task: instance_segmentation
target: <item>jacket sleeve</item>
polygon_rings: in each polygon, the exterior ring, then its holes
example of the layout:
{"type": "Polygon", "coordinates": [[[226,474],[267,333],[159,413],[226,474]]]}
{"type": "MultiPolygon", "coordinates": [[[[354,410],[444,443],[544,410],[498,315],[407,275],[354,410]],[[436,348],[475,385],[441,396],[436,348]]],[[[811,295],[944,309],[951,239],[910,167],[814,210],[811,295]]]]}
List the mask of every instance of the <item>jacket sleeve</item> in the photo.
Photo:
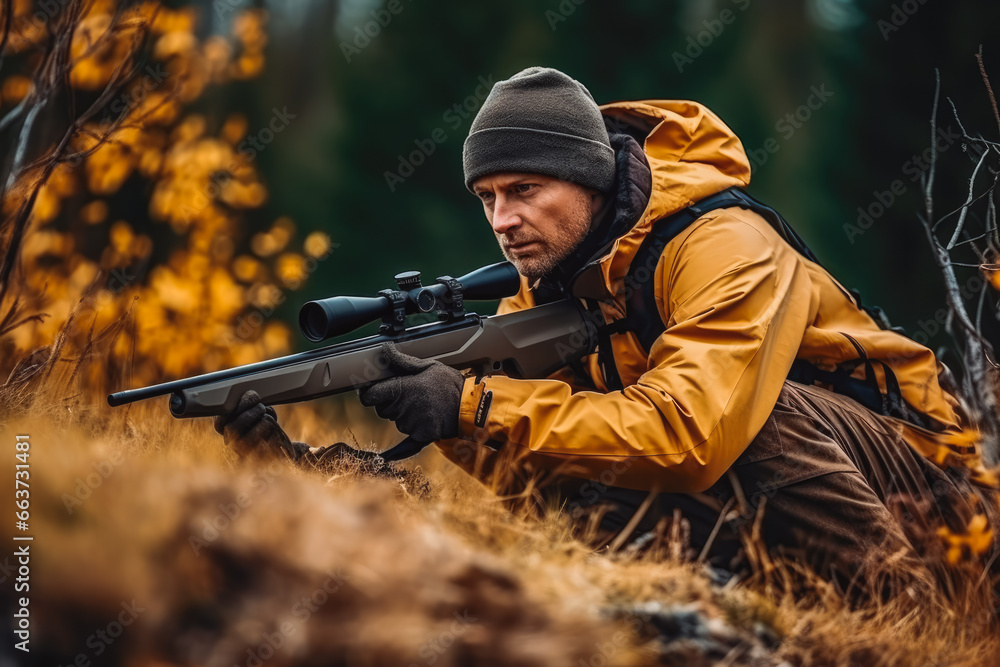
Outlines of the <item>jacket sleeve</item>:
{"type": "Polygon", "coordinates": [[[460,435],[472,439],[487,438],[526,450],[535,464],[548,469],[570,461],[594,479],[611,469],[616,486],[672,492],[701,492],[710,486],[729,468],[765,423],[795,357],[812,310],[810,282],[802,261],[761,218],[751,213],[732,209],[708,214],[667,247],[656,272],[667,328],[651,349],[647,370],[636,383],[619,392],[575,392],[560,380],[522,380],[500,377],[466,380],[460,414],[460,435]]]}

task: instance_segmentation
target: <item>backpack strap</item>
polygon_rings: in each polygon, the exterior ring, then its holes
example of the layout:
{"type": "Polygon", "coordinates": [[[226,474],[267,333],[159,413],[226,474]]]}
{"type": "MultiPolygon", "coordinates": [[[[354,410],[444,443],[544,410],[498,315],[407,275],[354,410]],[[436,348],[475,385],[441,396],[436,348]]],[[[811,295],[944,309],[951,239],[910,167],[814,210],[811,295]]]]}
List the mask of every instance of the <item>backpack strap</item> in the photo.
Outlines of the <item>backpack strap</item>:
{"type": "MultiPolygon", "coordinates": [[[[739,197],[735,188],[730,188],[702,200],[658,221],[644,240],[632,261],[625,279],[626,316],[597,328],[597,351],[606,386],[612,391],[621,390],[623,386],[612,353],[611,336],[630,331],[636,334],[647,353],[666,328],[656,308],[653,279],[659,259],[668,243],[697,219],[715,209],[743,205],[745,200],[739,197]]],[[[596,303],[586,300],[587,310],[599,320],[603,319],[596,303]]]]}
{"type": "Polygon", "coordinates": [[[626,315],[620,329],[634,332],[647,353],[665,328],[656,306],[653,280],[657,264],[667,244],[696,220],[708,213],[718,209],[736,207],[746,208],[757,212],[781,233],[783,238],[804,256],[815,261],[814,256],[805,244],[774,210],[754,200],[737,188],[730,188],[708,197],[657,222],[651,232],[647,235],[633,259],[625,279],[626,315]]]}
{"type": "MultiPolygon", "coordinates": [[[[626,317],[598,328],[598,352],[606,383],[613,390],[621,390],[622,384],[612,354],[611,335],[632,331],[647,353],[666,328],[656,305],[654,278],[656,267],[667,244],[696,220],[713,210],[736,207],[753,211],[765,219],[800,255],[822,267],[812,251],[777,211],[755,199],[741,189],[733,187],[708,197],[657,222],[636,253],[625,279],[626,317]]],[[[909,405],[904,399],[897,379],[891,368],[880,360],[869,358],[864,349],[854,338],[845,334],[860,355],[856,360],[845,362],[832,371],[826,371],[803,359],[795,360],[788,376],[789,380],[811,385],[818,381],[828,385],[837,393],[848,396],[877,413],[902,419],[931,430],[938,430],[942,427],[928,416],[909,405]],[[880,390],[873,364],[882,366],[886,387],[885,394],[880,390]],[[865,381],[852,377],[852,372],[863,363],[865,367],[865,381]]],[[[905,335],[900,327],[892,327],[882,309],[863,306],[856,290],[852,295],[858,307],[867,313],[881,328],[905,335]]]]}
{"type": "MultiPolygon", "coordinates": [[[[625,280],[626,298],[626,322],[620,329],[634,332],[647,353],[665,328],[656,307],[653,279],[656,267],[664,249],[669,242],[696,220],[709,212],[719,209],[737,207],[752,211],[764,218],[787,243],[801,255],[819,266],[825,268],[805,242],[776,210],[757,200],[740,188],[734,187],[710,196],[657,222],[654,228],[644,240],[631,264],[625,280]],[[647,314],[657,314],[654,318],[647,314]]],[[[857,290],[850,290],[850,294],[858,307],[868,314],[881,328],[905,335],[902,327],[893,327],[882,309],[864,305],[857,290]]]]}
{"type": "MultiPolygon", "coordinates": [[[[659,259],[668,243],[697,219],[715,209],[741,205],[742,200],[735,193],[735,187],[713,195],[656,222],[653,230],[647,235],[633,259],[625,280],[626,316],[597,328],[597,347],[598,359],[603,372],[606,386],[612,391],[621,390],[623,386],[612,353],[611,336],[629,331],[636,334],[647,353],[665,328],[656,306],[653,285],[653,279],[659,259]]],[[[595,301],[585,300],[588,311],[599,321],[603,319],[595,301]]]]}
{"type": "MultiPolygon", "coordinates": [[[[598,361],[603,374],[606,386],[612,391],[621,391],[624,387],[614,359],[611,336],[628,330],[626,319],[622,319],[598,327],[596,329],[598,361]]],[[[585,305],[588,313],[596,322],[603,321],[603,316],[596,301],[585,299],[585,305]]]]}

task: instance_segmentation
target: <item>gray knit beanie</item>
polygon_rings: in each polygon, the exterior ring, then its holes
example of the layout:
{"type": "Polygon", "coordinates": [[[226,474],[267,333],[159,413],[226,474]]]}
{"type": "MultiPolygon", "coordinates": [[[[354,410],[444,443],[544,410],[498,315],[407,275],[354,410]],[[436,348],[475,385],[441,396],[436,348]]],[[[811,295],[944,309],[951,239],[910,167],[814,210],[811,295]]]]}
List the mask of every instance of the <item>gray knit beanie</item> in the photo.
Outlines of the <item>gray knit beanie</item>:
{"type": "Polygon", "coordinates": [[[585,86],[562,72],[551,68],[531,67],[495,84],[472,123],[469,135],[464,144],[463,158],[466,187],[472,192],[472,182],[483,176],[503,172],[523,172],[547,175],[601,191],[611,190],[615,176],[615,157],[598,105],[585,86]]]}

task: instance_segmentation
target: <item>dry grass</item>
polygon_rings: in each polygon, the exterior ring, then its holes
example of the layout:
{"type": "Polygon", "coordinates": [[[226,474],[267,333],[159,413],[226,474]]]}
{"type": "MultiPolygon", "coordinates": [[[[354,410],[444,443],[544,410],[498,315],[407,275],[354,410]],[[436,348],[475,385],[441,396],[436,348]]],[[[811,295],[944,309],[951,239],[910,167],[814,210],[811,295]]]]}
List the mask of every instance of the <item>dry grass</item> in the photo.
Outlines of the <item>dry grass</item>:
{"type": "MultiPolygon", "coordinates": [[[[280,460],[234,461],[207,422],[175,422],[158,400],[115,411],[68,386],[72,364],[58,364],[50,376],[41,375],[19,413],[5,416],[4,439],[23,432],[31,435],[33,561],[31,578],[32,656],[40,664],[69,664],[78,654],[100,665],[347,665],[779,665],[991,665],[1000,649],[994,618],[971,597],[956,602],[896,600],[868,609],[852,609],[819,581],[787,591],[788,567],[776,567],[748,585],[717,587],[697,565],[670,559],[595,553],[573,538],[570,523],[558,513],[539,518],[515,510],[429,452],[420,462],[427,486],[365,476],[347,465],[328,471],[302,470],[280,460]],[[142,612],[108,645],[95,632],[117,630],[113,623],[134,606],[142,612]]],[[[293,406],[280,414],[294,434],[316,442],[341,429],[307,406],[293,406]]],[[[4,478],[13,474],[13,457],[4,457],[4,478]]],[[[1,531],[8,545],[11,527],[6,521],[1,531]]]]}

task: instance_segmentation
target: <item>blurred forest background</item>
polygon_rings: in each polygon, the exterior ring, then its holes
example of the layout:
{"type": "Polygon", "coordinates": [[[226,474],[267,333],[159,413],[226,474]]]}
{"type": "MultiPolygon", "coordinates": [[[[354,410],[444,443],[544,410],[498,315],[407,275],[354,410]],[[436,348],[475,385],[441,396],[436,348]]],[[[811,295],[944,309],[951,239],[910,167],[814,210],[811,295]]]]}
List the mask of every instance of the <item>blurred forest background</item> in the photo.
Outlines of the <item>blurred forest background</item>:
{"type": "Polygon", "coordinates": [[[475,111],[484,91],[480,80],[500,80],[532,64],[561,68],[588,86],[599,103],[631,99],[673,98],[698,100],[710,107],[739,134],[755,166],[750,191],[782,212],[841,281],[860,290],[867,302],[880,305],[912,335],[923,329],[934,347],[949,343],[941,328],[924,325],[944,303],[943,288],[916,215],[924,209],[919,173],[925,171],[935,67],[941,70],[941,154],[935,189],[938,211],[952,210],[965,199],[972,162],[961,146],[947,97],[953,99],[968,132],[1000,140],[974,55],[982,44],[988,70],[1000,71],[999,4],[982,2],[826,0],[758,1],[562,0],[485,3],[398,1],[402,10],[366,44],[362,35],[384,6],[380,0],[344,0],[339,5],[272,2],[273,62],[249,101],[261,124],[276,105],[302,114],[260,159],[272,192],[272,204],[306,226],[326,229],[339,246],[305,287],[303,299],[339,293],[369,294],[390,284],[393,272],[413,268],[432,278],[445,272],[454,275],[501,258],[479,207],[462,186],[461,148],[472,118],[454,105],[475,111]],[[399,173],[438,127],[447,138],[402,182],[387,183],[387,172],[399,173]]]}
{"type": "MultiPolygon", "coordinates": [[[[751,192],[784,213],[831,271],[913,334],[921,332],[933,348],[950,343],[935,315],[944,311],[944,291],[917,216],[924,209],[920,179],[927,166],[935,67],[942,81],[936,211],[954,210],[965,200],[972,166],[946,98],[952,99],[969,134],[1000,140],[975,55],[982,45],[987,71],[1000,72],[1000,43],[995,36],[1000,6],[990,2],[823,0],[672,0],[557,0],[493,3],[399,0],[217,0],[161,3],[165,12],[180,8],[183,19],[164,13],[153,33],[165,35],[139,65],[165,60],[177,71],[178,56],[195,43],[215,85],[189,90],[155,110],[173,139],[216,135],[228,142],[227,155],[238,153],[249,176],[215,198],[221,207],[240,211],[239,225],[208,227],[208,257],[230,261],[238,283],[266,288],[251,293],[253,339],[273,323],[268,342],[250,355],[210,355],[207,363],[169,363],[166,376],[307,346],[295,324],[298,307],[306,300],[337,294],[369,295],[391,285],[394,273],[417,268],[430,280],[502,259],[480,207],[462,186],[461,148],[472,118],[493,83],[533,64],[560,68],[587,85],[599,103],[630,99],[673,98],[697,100],[709,106],[740,135],[754,165],[751,192]],[[236,52],[219,36],[237,35],[236,52]],[[263,280],[265,262],[278,280],[263,280]],[[289,256],[292,240],[306,250],[289,256]],[[219,237],[232,246],[216,253],[219,237]]],[[[101,267],[129,266],[128,285],[148,283],[147,273],[187,244],[181,190],[173,200],[154,191],[159,160],[152,151],[137,170],[91,178],[90,193],[108,198],[95,208],[68,185],[60,194],[62,227],[84,223],[107,228],[74,249],[97,258],[114,235],[134,254],[101,267]],[[133,249],[139,233],[147,237],[143,254],[133,249]],[[128,233],[112,227],[117,219],[129,221],[128,233]]],[[[23,100],[29,85],[23,76],[8,76],[3,83],[0,111],[7,113],[23,100]]],[[[0,128],[4,174],[10,169],[24,115],[0,128]]],[[[30,49],[8,49],[5,72],[30,69],[30,49]]],[[[217,155],[193,156],[213,195],[217,155]]],[[[15,6],[15,29],[31,12],[28,0],[3,0],[15,6]]],[[[996,341],[995,306],[987,303],[985,333],[996,341]]],[[[968,266],[959,283],[978,288],[977,268],[968,266]]],[[[174,273],[193,275],[174,260],[174,273]]],[[[58,115],[62,97],[45,112],[58,115]]]]}

